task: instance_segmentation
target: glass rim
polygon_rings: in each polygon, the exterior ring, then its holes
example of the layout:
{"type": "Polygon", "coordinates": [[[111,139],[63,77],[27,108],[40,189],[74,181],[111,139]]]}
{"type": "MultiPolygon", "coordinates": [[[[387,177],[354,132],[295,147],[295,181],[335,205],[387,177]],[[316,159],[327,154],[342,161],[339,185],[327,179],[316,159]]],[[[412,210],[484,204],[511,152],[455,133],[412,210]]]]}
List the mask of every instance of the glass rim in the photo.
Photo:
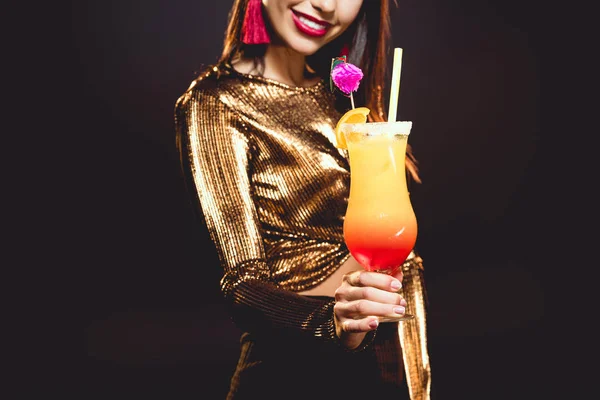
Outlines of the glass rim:
{"type": "Polygon", "coordinates": [[[354,132],[373,135],[384,134],[396,134],[409,135],[412,127],[412,121],[402,121],[386,122],[382,121],[380,122],[348,123],[342,123],[340,126],[340,131],[344,133],[354,132]]]}

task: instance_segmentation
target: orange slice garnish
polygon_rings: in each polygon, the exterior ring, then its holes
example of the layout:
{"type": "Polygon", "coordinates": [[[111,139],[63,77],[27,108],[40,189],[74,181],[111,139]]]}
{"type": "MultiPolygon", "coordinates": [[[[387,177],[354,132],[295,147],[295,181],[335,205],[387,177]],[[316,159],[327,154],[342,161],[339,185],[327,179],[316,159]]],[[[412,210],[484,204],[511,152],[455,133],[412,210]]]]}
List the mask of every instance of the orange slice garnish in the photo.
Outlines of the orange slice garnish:
{"type": "Polygon", "coordinates": [[[367,116],[370,112],[369,108],[363,107],[359,107],[350,110],[345,113],[339,120],[335,127],[336,147],[342,149],[347,149],[346,141],[344,135],[340,129],[341,124],[346,123],[365,123],[367,120],[367,116]]]}

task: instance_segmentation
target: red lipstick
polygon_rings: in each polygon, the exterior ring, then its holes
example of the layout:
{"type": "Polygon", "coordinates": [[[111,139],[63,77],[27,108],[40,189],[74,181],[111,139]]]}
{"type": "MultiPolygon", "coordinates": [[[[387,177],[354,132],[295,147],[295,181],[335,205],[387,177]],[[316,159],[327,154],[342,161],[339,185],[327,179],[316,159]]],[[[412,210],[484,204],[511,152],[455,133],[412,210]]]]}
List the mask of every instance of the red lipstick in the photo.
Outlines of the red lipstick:
{"type": "Polygon", "coordinates": [[[328,22],[324,21],[302,13],[292,10],[292,17],[295,24],[298,30],[307,35],[315,37],[321,37],[325,35],[330,25],[328,22]]]}

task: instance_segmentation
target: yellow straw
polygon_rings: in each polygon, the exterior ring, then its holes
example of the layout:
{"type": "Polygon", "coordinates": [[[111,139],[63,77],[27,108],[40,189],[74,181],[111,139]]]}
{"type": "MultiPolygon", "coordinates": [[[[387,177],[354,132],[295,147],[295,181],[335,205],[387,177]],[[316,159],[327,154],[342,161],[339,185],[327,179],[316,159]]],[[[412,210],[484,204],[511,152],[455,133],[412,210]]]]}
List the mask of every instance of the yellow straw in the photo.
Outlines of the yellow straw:
{"type": "Polygon", "coordinates": [[[398,105],[398,100],[400,85],[400,80],[402,61],[402,56],[403,52],[402,48],[395,48],[394,52],[393,65],[392,78],[390,92],[390,98],[388,116],[388,122],[396,122],[396,117],[398,105]]]}

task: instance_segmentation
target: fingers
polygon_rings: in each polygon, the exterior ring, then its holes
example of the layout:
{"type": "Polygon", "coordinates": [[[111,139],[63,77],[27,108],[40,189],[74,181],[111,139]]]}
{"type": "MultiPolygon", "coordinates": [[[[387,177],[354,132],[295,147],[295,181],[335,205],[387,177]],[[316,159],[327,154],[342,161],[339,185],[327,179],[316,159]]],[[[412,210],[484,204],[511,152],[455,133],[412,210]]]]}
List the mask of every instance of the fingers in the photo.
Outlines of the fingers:
{"type": "Polygon", "coordinates": [[[401,280],[396,277],[402,278],[402,272],[397,273],[393,276],[377,272],[359,271],[354,271],[354,272],[344,275],[343,281],[346,282],[352,286],[366,286],[375,287],[379,289],[393,292],[397,292],[402,287],[401,280]]]}
{"type": "Polygon", "coordinates": [[[380,318],[390,317],[394,318],[405,315],[407,303],[398,292],[402,286],[401,282],[403,275],[401,269],[390,276],[383,273],[358,270],[344,275],[341,286],[335,292],[334,314],[339,328],[344,332],[353,333],[366,332],[377,328],[380,318]]]}
{"type": "Polygon", "coordinates": [[[349,302],[364,299],[382,303],[386,303],[396,305],[407,305],[403,298],[399,293],[382,290],[372,287],[349,287],[343,292],[343,296],[338,296],[336,300],[349,302]]]}
{"type": "Polygon", "coordinates": [[[341,324],[341,328],[343,332],[352,333],[368,332],[377,328],[379,324],[378,318],[373,317],[367,317],[369,318],[357,319],[358,320],[348,319],[344,320],[341,324]]]}
{"type": "Polygon", "coordinates": [[[359,300],[346,302],[336,302],[334,306],[334,311],[337,317],[342,321],[349,319],[354,320],[360,320],[368,317],[401,316],[405,314],[405,309],[406,303],[404,302],[403,305],[392,303],[381,303],[368,300],[363,299],[359,300]]]}

